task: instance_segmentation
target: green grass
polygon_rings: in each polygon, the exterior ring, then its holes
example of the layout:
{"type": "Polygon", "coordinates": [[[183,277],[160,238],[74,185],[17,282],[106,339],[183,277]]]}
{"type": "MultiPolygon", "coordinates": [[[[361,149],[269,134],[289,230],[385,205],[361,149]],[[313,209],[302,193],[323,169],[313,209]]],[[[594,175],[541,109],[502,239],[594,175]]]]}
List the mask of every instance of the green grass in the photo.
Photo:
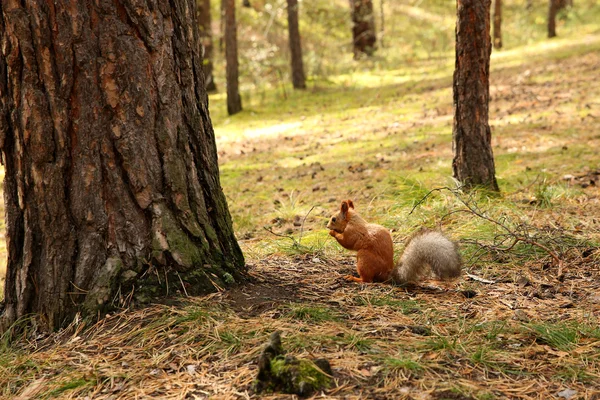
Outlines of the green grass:
{"type": "Polygon", "coordinates": [[[42,396],[42,398],[55,398],[60,397],[60,395],[66,392],[76,389],[95,385],[97,382],[93,379],[81,377],[79,378],[73,378],[73,380],[61,383],[58,387],[54,389],[42,396]]]}
{"type": "Polygon", "coordinates": [[[564,323],[530,323],[524,327],[534,334],[537,341],[547,344],[557,350],[567,351],[571,350],[576,346],[580,339],[580,335],[576,326],[564,323]]]}
{"type": "Polygon", "coordinates": [[[285,315],[289,318],[296,320],[314,323],[331,322],[339,320],[340,318],[339,314],[323,306],[309,306],[301,304],[291,304],[287,309],[285,315]]]}
{"type": "Polygon", "coordinates": [[[402,358],[388,357],[383,360],[384,369],[385,368],[389,371],[402,371],[411,375],[415,376],[419,376],[421,372],[425,370],[425,367],[420,363],[411,359],[407,358],[402,358]]]}

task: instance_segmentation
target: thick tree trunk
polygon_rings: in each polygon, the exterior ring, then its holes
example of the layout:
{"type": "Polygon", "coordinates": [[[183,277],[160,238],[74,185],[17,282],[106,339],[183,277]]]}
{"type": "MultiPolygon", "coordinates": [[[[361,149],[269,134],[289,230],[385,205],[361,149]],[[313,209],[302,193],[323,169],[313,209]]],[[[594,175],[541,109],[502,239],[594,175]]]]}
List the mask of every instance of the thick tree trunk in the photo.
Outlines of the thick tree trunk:
{"type": "Polygon", "coordinates": [[[491,133],[488,121],[489,89],[489,67],[491,50],[490,29],[490,10],[491,0],[457,0],[456,53],[456,61],[453,84],[454,105],[453,148],[454,153],[453,166],[454,177],[468,189],[478,185],[496,191],[498,187],[495,176],[494,160],[491,145],[491,133]]]}
{"type": "Polygon", "coordinates": [[[357,59],[364,55],[372,56],[376,48],[376,36],[374,16],[372,0],[349,0],[351,11],[351,15],[353,26],[352,30],[353,36],[353,46],[354,58],[357,59]]]}
{"type": "Polygon", "coordinates": [[[212,30],[211,9],[210,0],[198,0],[198,21],[200,34],[204,51],[203,56],[203,68],[207,91],[212,92],[216,91],[217,89],[214,79],[213,70],[213,45],[212,30]]]}
{"type": "Polygon", "coordinates": [[[502,0],[494,0],[494,9],[493,40],[494,48],[498,49],[502,48],[502,35],[501,31],[502,17],[502,0]]]}
{"type": "Polygon", "coordinates": [[[226,77],[227,91],[227,110],[229,115],[236,114],[242,110],[242,105],[239,90],[239,69],[237,43],[237,29],[235,12],[235,0],[222,0],[223,4],[223,10],[225,18],[225,31],[224,33],[225,39],[226,77]]]}
{"type": "Polygon", "coordinates": [[[148,301],[179,292],[191,295],[215,289],[242,276],[243,256],[233,234],[230,214],[220,185],[215,139],[208,111],[194,0],[176,0],[143,3],[127,0],[101,2],[57,0],[50,2],[2,0],[1,16],[0,95],[0,143],[5,169],[5,197],[7,225],[8,262],[2,322],[4,326],[27,314],[36,314],[41,327],[53,330],[68,323],[78,311],[91,316],[110,308],[127,304],[130,300],[148,301]]]}
{"type": "Polygon", "coordinates": [[[289,43],[291,55],[291,66],[293,87],[297,89],[305,89],[306,87],[304,70],[302,56],[301,37],[300,37],[298,17],[298,0],[287,0],[288,21],[289,43]]]}

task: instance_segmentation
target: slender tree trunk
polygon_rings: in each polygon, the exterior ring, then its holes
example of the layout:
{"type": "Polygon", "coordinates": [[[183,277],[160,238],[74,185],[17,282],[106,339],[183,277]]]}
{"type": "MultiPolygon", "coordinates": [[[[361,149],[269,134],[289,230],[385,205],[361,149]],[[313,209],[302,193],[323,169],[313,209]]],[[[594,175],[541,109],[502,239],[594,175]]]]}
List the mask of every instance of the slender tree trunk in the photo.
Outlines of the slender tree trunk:
{"type": "Polygon", "coordinates": [[[376,43],[375,24],[372,0],[349,0],[351,11],[351,15],[353,26],[352,30],[353,38],[353,46],[354,58],[357,59],[364,55],[372,56],[376,48],[376,43]]]}
{"type": "Polygon", "coordinates": [[[4,327],[25,315],[36,314],[39,327],[53,330],[66,324],[79,312],[91,316],[132,301],[154,301],[161,296],[179,293],[196,294],[216,289],[243,276],[244,259],[233,234],[230,214],[220,185],[214,134],[208,110],[194,0],[143,2],[128,0],[98,2],[59,0],[49,2],[2,0],[0,40],[0,145],[5,168],[5,194],[8,260],[2,323],[4,327]]]}
{"type": "Polygon", "coordinates": [[[498,49],[502,48],[502,34],[501,30],[502,18],[502,0],[494,0],[494,21],[493,28],[494,26],[493,33],[493,43],[495,48],[498,49]]]}
{"type": "Polygon", "coordinates": [[[556,16],[558,12],[559,8],[559,0],[549,0],[548,26],[548,37],[551,38],[556,37],[556,16]]]}
{"type": "Polygon", "coordinates": [[[224,34],[226,66],[227,96],[227,108],[229,116],[235,114],[242,110],[241,97],[239,91],[239,71],[237,41],[237,29],[235,12],[235,0],[223,0],[223,9],[225,17],[225,30],[224,34]]]}
{"type": "Polygon", "coordinates": [[[298,0],[287,0],[288,21],[289,41],[291,60],[292,81],[294,89],[305,89],[306,87],[304,70],[302,56],[301,37],[300,37],[298,17],[298,0]]]}
{"type": "Polygon", "coordinates": [[[382,48],[386,47],[385,46],[384,44],[385,30],[385,8],[384,6],[385,0],[380,0],[380,38],[379,43],[382,48]]]}
{"type": "Polygon", "coordinates": [[[491,144],[491,132],[488,122],[489,88],[489,67],[491,50],[490,27],[490,10],[491,0],[457,0],[456,53],[456,61],[453,84],[454,105],[453,148],[454,153],[453,166],[454,177],[468,189],[478,185],[495,191],[499,190],[496,180],[494,162],[491,144]]]}
{"type": "Polygon", "coordinates": [[[204,51],[203,56],[203,68],[207,91],[212,92],[217,90],[217,88],[214,80],[213,69],[213,45],[212,30],[211,9],[210,0],[198,0],[198,18],[200,34],[204,51]]]}
{"type": "Polygon", "coordinates": [[[573,0],[549,0],[548,26],[548,37],[552,38],[557,36],[556,31],[556,17],[559,11],[567,7],[568,6],[573,7],[573,0]]]}

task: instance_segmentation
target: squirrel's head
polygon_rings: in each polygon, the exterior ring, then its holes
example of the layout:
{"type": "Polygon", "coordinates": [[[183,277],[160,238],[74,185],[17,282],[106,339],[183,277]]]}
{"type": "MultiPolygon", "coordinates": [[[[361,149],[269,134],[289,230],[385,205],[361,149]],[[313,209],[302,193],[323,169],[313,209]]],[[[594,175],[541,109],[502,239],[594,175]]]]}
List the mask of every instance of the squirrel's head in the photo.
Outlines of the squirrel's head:
{"type": "Polygon", "coordinates": [[[346,200],[341,203],[340,209],[337,213],[332,216],[327,225],[327,228],[335,231],[339,233],[343,233],[350,218],[349,211],[350,209],[354,209],[354,206],[352,200],[346,200]]]}

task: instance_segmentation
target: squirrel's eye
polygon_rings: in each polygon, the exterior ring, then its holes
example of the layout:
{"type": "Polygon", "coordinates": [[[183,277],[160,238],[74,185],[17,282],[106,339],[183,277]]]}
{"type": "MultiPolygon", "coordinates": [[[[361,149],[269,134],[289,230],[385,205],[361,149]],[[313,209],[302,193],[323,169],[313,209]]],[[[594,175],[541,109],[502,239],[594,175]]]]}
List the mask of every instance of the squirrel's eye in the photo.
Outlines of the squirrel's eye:
{"type": "Polygon", "coordinates": [[[334,222],[336,222],[336,218],[334,216],[332,219],[332,222],[336,223],[334,222]]]}

